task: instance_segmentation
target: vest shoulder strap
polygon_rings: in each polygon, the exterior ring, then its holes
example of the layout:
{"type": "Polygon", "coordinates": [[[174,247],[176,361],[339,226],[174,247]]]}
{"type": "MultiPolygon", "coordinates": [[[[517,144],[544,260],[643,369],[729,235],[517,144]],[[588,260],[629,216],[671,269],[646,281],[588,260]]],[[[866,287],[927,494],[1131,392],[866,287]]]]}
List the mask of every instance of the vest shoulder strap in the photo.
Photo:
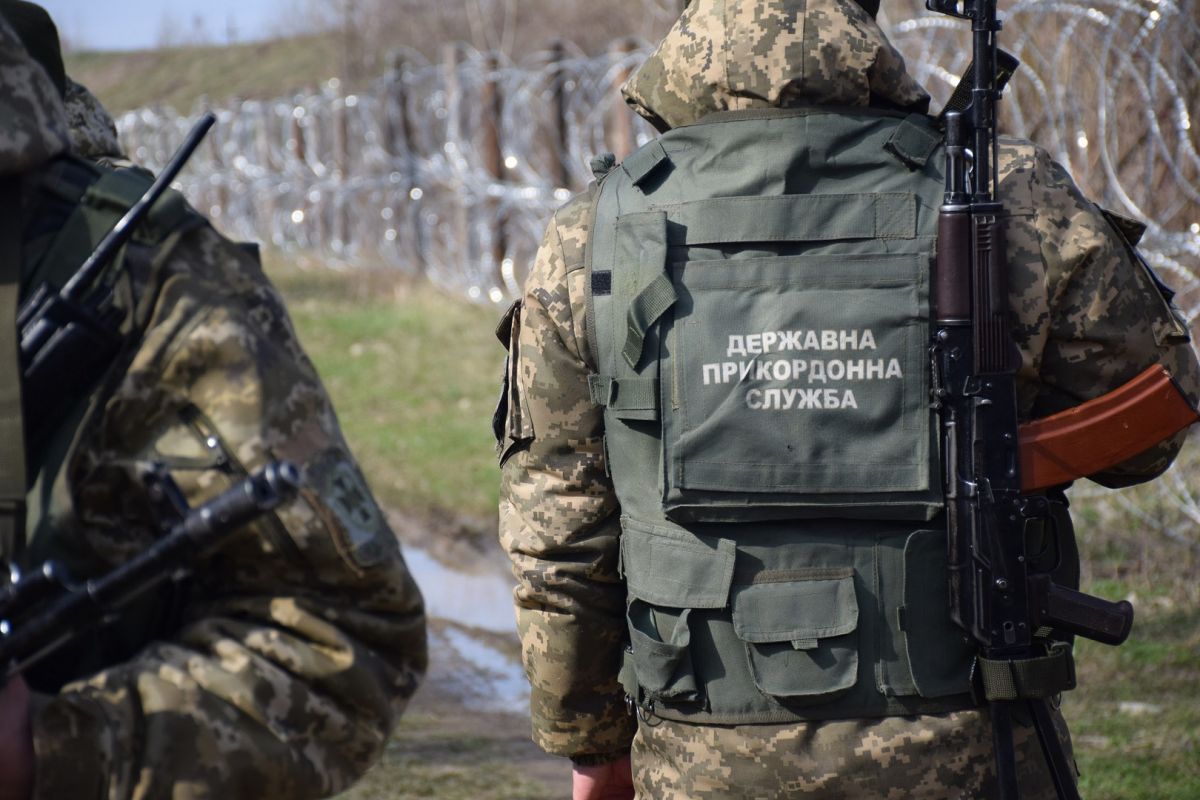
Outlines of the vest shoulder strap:
{"type": "Polygon", "coordinates": [[[39,185],[30,187],[32,208],[21,241],[18,327],[29,329],[49,323],[56,333],[42,338],[35,354],[17,352],[14,361],[23,397],[24,458],[29,475],[42,473],[52,440],[68,427],[73,414],[89,405],[97,388],[138,334],[142,289],[153,282],[152,274],[186,231],[204,222],[177,192],[165,192],[137,225],[130,240],[108,260],[70,300],[62,297],[62,291],[117,223],[141,199],[154,180],[148,171],[100,166],[69,155],[47,165],[37,177],[39,185]]]}
{"type": "MultiPolygon", "coordinates": [[[[21,255],[19,213],[0,213],[0,443],[0,517],[0,562],[15,557],[23,543],[26,484],[17,338],[15,321],[20,279],[21,255]]],[[[10,176],[0,177],[0,208],[18,209],[19,180],[10,176]]]]}
{"type": "MultiPolygon", "coordinates": [[[[47,170],[42,179],[43,197],[41,202],[49,208],[57,206],[58,212],[45,215],[54,225],[47,231],[44,220],[38,228],[25,231],[26,240],[43,237],[48,241],[29,255],[36,259],[36,264],[25,263],[23,284],[27,289],[46,282],[59,287],[82,265],[98,242],[145,193],[153,182],[152,173],[136,167],[112,167],[94,164],[73,156],[57,159],[47,170]]],[[[188,205],[180,193],[168,189],[155,204],[134,233],[132,241],[155,248],[175,233],[202,223],[204,219],[188,205]]],[[[120,266],[120,256],[114,259],[114,266],[120,266]]]]}
{"type": "Polygon", "coordinates": [[[943,134],[933,126],[931,118],[920,114],[912,114],[899,124],[884,147],[910,168],[916,170],[924,167],[943,140],[943,134]]]}

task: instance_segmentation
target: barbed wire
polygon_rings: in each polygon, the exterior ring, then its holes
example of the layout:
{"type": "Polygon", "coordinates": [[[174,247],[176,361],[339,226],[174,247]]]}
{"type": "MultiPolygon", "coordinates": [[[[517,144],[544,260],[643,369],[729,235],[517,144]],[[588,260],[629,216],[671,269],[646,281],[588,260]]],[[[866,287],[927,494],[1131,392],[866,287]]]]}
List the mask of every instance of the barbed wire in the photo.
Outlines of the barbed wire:
{"type": "MultiPolygon", "coordinates": [[[[231,236],[267,241],[278,248],[322,252],[331,266],[381,262],[482,302],[500,303],[518,293],[550,213],[590,181],[589,157],[611,149],[621,154],[653,137],[653,130],[623,109],[617,87],[650,51],[646,42],[626,42],[601,56],[588,56],[563,43],[515,61],[460,45],[448,46],[436,62],[410,52],[396,54],[392,68],[361,93],[344,93],[336,80],[286,97],[225,103],[216,108],[219,123],[180,181],[184,194],[231,236]]],[[[1200,311],[1200,132],[1190,110],[1200,106],[1198,0],[1021,0],[1006,9],[1003,43],[1023,62],[1002,104],[1004,132],[1036,140],[1067,168],[1086,193],[1107,207],[1149,224],[1141,247],[1146,258],[1177,290],[1176,301],[1194,330],[1200,311]]],[[[965,26],[925,10],[914,0],[888,6],[895,23],[882,22],[918,79],[943,103],[971,58],[965,26]]],[[[1200,553],[1200,501],[1179,467],[1152,492],[1075,493],[1105,514],[1123,513],[1200,553]]],[[[123,145],[134,160],[159,169],[205,103],[189,114],[148,107],[124,114],[117,121],[123,145]]]]}
{"type": "MultiPolygon", "coordinates": [[[[334,264],[381,260],[407,273],[422,273],[445,288],[497,303],[517,292],[550,213],[590,180],[589,158],[607,149],[606,130],[622,123],[635,146],[649,139],[652,129],[627,114],[614,124],[617,80],[645,59],[645,43],[599,57],[548,50],[514,63],[458,45],[451,60],[431,64],[415,54],[406,54],[365,92],[343,95],[337,81],[287,98],[233,102],[214,109],[219,122],[178,183],[188,198],[232,236],[263,240],[276,246],[325,252],[334,264]],[[494,127],[497,153],[485,153],[481,132],[494,127]],[[488,92],[502,97],[497,120],[489,120],[488,92]]],[[[117,118],[121,142],[132,158],[154,169],[163,165],[195,116],[146,107],[117,118]]]]}
{"type": "MultiPolygon", "coordinates": [[[[1148,262],[1180,289],[1178,301],[1190,321],[1200,314],[1200,130],[1189,109],[1200,107],[1200,68],[1196,59],[1200,38],[1200,5],[1194,0],[1089,0],[1085,2],[1021,0],[1006,9],[1002,44],[1023,62],[1001,104],[1004,132],[1034,140],[1065,166],[1087,195],[1110,209],[1149,225],[1140,247],[1148,262]]],[[[891,27],[890,36],[909,61],[914,75],[941,101],[945,100],[970,60],[970,42],[964,27],[943,16],[910,9],[907,18],[891,27]]]]}
{"type": "MultiPolygon", "coordinates": [[[[422,272],[446,288],[499,302],[517,291],[549,213],[589,180],[588,158],[614,147],[614,128],[630,127],[625,140],[640,145],[653,131],[630,115],[617,122],[619,83],[649,52],[644,42],[591,58],[561,45],[513,62],[457,44],[439,64],[412,53],[400,54],[395,67],[361,93],[342,94],[337,81],[285,98],[227,103],[216,109],[221,123],[181,181],[186,195],[234,235],[329,253],[338,264],[375,256],[405,272],[422,272]]],[[[1196,0],[1095,0],[1085,3],[1050,0],[1023,0],[1007,10],[1005,42],[1024,63],[1002,105],[1008,133],[1037,139],[1102,204],[1150,224],[1142,246],[1149,261],[1183,287],[1181,302],[1189,320],[1200,314],[1200,155],[1189,107],[1200,100],[1200,68],[1192,51],[1200,39],[1196,0]]],[[[943,101],[966,67],[970,51],[964,25],[916,7],[903,21],[886,27],[917,78],[943,101]]],[[[127,152],[152,168],[162,165],[194,116],[149,107],[123,115],[117,123],[127,152]]]]}

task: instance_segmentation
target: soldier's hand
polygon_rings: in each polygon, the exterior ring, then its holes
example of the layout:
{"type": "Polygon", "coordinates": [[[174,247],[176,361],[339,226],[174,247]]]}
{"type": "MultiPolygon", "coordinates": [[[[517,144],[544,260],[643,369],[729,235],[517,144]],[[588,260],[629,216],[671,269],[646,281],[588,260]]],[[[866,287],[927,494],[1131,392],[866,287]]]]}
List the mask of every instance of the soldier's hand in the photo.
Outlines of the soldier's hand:
{"type": "Polygon", "coordinates": [[[626,756],[614,762],[593,766],[574,766],[572,776],[572,800],[632,800],[634,793],[630,757],[626,756]]]}
{"type": "Polygon", "coordinates": [[[28,800],[32,794],[34,757],[30,716],[30,698],[29,691],[23,680],[18,676],[9,681],[0,691],[0,800],[28,800]]]}

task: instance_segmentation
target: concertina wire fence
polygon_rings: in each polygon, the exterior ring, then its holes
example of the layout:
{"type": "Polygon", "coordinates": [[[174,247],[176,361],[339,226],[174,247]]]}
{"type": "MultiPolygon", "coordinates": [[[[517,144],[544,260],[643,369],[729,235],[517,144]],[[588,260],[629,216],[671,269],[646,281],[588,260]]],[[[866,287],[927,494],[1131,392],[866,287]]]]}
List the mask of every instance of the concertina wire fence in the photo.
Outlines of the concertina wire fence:
{"type": "MultiPolygon", "coordinates": [[[[383,263],[480,302],[500,303],[517,294],[551,212],[590,181],[589,158],[607,150],[623,155],[655,134],[623,108],[617,88],[649,53],[648,44],[630,41],[599,56],[585,56],[562,42],[519,60],[449,44],[435,61],[410,53],[397,54],[389,71],[360,93],[343,93],[336,79],[317,89],[277,99],[241,101],[214,108],[220,120],[179,181],[185,194],[229,235],[322,254],[331,266],[383,263]]],[[[1200,136],[1189,110],[1200,107],[1200,0],[1024,0],[1006,7],[1002,44],[1023,62],[1001,104],[1003,132],[1035,139],[1068,169],[1087,194],[1111,210],[1149,222],[1141,247],[1148,262],[1179,292],[1175,300],[1195,329],[1200,310],[1200,136]]],[[[1200,494],[1189,485],[1196,469],[1176,467],[1148,491],[1097,492],[1081,486],[1072,493],[1118,525],[1132,522],[1153,528],[1184,547],[1190,562],[1200,550],[1200,494]]],[[[916,76],[934,95],[935,109],[946,99],[971,57],[965,24],[925,11],[918,0],[903,0],[882,23],[916,76]]],[[[125,151],[149,168],[160,168],[202,109],[185,116],[163,108],[142,108],[116,120],[125,151]]]]}

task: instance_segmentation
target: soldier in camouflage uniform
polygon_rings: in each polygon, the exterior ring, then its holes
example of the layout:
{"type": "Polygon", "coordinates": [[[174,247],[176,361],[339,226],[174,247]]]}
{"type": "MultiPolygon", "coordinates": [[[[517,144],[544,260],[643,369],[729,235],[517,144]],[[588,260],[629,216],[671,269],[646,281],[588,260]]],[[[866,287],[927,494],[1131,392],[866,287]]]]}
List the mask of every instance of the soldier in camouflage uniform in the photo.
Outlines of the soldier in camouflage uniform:
{"type": "MultiPolygon", "coordinates": [[[[663,798],[936,798],[993,796],[995,789],[989,714],[975,702],[940,713],[751,724],[693,724],[657,716],[651,706],[631,715],[618,674],[629,633],[626,619],[628,554],[621,560],[622,511],[610,476],[604,410],[588,387],[599,368],[588,320],[589,261],[596,185],[555,213],[519,302],[499,330],[509,349],[505,396],[496,430],[503,473],[499,534],[514,566],[518,626],[529,681],[534,739],[544,750],[574,760],[576,798],[630,797],[663,798]]],[[[1045,416],[1110,391],[1156,362],[1168,368],[1194,404],[1200,396],[1200,375],[1184,324],[1128,242],[1045,151],[1026,141],[1001,140],[999,196],[1010,216],[1007,228],[1015,332],[1023,359],[1018,388],[1022,419],[1045,416]]],[[[868,13],[849,0],[693,0],[663,42],[623,89],[628,103],[662,132],[694,123],[711,112],[798,107],[870,107],[922,114],[930,101],[868,13]]],[[[1054,790],[1029,723],[1018,719],[1015,734],[1022,797],[1054,797],[1054,790]]],[[[1093,479],[1109,487],[1146,481],[1166,469],[1182,445],[1182,434],[1093,479]]],[[[1067,554],[1068,570],[1078,570],[1077,558],[1067,554]]],[[[1060,716],[1060,737],[1070,744],[1060,716]]]]}
{"type": "MultiPolygon", "coordinates": [[[[15,678],[0,693],[0,796],[19,798],[299,798],[328,796],[346,788],[378,758],[427,664],[423,604],[397,544],[344,441],[327,394],[299,343],[279,296],[250,252],[226,240],[192,210],[186,224],[155,245],[155,258],[123,269],[119,302],[136,334],[92,395],[80,402],[43,452],[29,453],[27,535],[18,559],[25,567],[54,556],[78,579],[104,573],[154,542],[158,528],[140,476],[150,462],[165,464],[193,507],[272,459],[288,459],[302,468],[303,488],[295,500],[246,527],[197,565],[189,578],[136,600],[116,623],[28,670],[24,682],[15,678]]],[[[22,290],[71,210],[49,199],[44,177],[65,159],[74,159],[75,174],[92,175],[78,155],[119,156],[111,120],[80,86],[69,85],[67,114],[59,87],[30,58],[0,13],[0,177],[19,180],[19,207],[3,210],[19,220],[22,290]]]]}

